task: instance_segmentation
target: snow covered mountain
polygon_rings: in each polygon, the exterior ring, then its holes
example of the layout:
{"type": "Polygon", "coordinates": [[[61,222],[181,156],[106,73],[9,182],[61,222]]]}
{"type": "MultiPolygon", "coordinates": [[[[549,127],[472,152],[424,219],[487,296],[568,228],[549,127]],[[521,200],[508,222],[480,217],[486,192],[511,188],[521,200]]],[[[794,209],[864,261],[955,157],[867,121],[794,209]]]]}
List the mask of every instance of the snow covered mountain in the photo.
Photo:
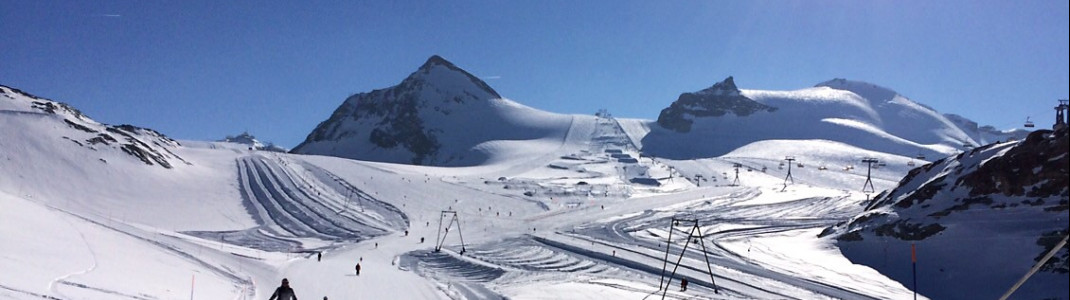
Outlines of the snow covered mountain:
{"type": "Polygon", "coordinates": [[[821,83],[812,88],[790,91],[739,90],[732,77],[699,92],[682,94],[671,106],[663,110],[656,123],[649,125],[651,131],[642,139],[643,151],[654,156],[681,159],[715,157],[756,141],[776,139],[783,140],[800,140],[821,139],[846,143],[866,149],[907,156],[923,155],[928,157],[948,155],[962,149],[963,145],[978,145],[975,140],[944,116],[889,89],[863,82],[837,79],[821,83]]]}
{"type": "Polygon", "coordinates": [[[490,160],[493,152],[485,149],[496,141],[551,139],[562,140],[572,117],[539,111],[503,98],[483,81],[436,55],[431,57],[417,70],[396,86],[350,96],[334,112],[331,117],[317,126],[302,143],[293,149],[293,153],[326,155],[363,160],[424,165],[465,166],[476,165],[490,160]]]}
{"type": "Polygon", "coordinates": [[[228,136],[219,142],[225,142],[238,144],[247,146],[251,149],[280,152],[290,152],[286,149],[269,142],[266,145],[247,132],[244,132],[236,136],[228,136]]]}
{"type": "MultiPolygon", "coordinates": [[[[892,190],[875,198],[865,213],[823,232],[838,236],[838,245],[852,261],[871,266],[906,285],[911,283],[910,244],[917,245],[918,279],[926,284],[918,287],[919,292],[938,299],[991,299],[1000,297],[1067,233],[1067,212],[1070,207],[1068,131],[1064,128],[1056,132],[1041,130],[1031,133],[1025,140],[988,145],[914,169],[892,190]]],[[[1068,293],[1068,251],[1065,247],[1015,294],[1017,299],[1065,298],[1068,293]]]]}
{"type": "Polygon", "coordinates": [[[157,166],[169,169],[181,164],[189,164],[182,158],[171,151],[181,144],[153,130],[129,125],[109,125],[96,122],[76,109],[65,104],[34,96],[16,89],[0,85],[0,121],[4,129],[0,136],[0,143],[16,143],[23,147],[40,147],[40,151],[46,151],[48,147],[60,144],[64,147],[71,148],[75,147],[85,149],[84,154],[97,157],[101,163],[123,159],[136,159],[150,166],[157,166]],[[49,135],[41,137],[39,141],[28,141],[18,135],[27,132],[49,135]],[[61,139],[67,141],[56,143],[61,139]]]}
{"type": "MultiPolygon", "coordinates": [[[[945,117],[956,125],[970,136],[974,141],[979,142],[980,146],[1003,141],[1016,140],[1022,140],[1031,132],[1029,131],[1017,128],[1005,130],[1000,130],[992,126],[988,125],[979,126],[978,123],[956,114],[944,114],[945,117]]],[[[979,145],[969,145],[975,147],[979,145]]]]}

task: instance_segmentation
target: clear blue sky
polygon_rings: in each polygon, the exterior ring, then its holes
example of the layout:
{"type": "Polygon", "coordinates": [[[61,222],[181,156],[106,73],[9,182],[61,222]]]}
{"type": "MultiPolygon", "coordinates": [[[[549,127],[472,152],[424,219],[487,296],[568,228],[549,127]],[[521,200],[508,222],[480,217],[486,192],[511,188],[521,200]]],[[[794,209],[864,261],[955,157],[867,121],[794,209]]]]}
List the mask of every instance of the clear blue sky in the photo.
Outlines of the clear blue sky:
{"type": "Polygon", "coordinates": [[[0,1],[0,84],[71,104],[102,123],[125,123],[152,128],[178,139],[215,140],[247,130],[262,140],[295,147],[349,95],[395,85],[435,53],[484,79],[503,96],[536,108],[559,113],[592,113],[602,107],[619,117],[653,119],[681,93],[700,90],[731,75],[743,89],[793,90],[838,77],[866,81],[885,86],[944,113],[954,113],[1001,128],[1019,127],[1028,115],[1045,127],[1051,123],[1056,100],[1068,98],[1070,3],[1055,0],[997,1],[423,1],[403,3],[388,1],[0,1]]]}

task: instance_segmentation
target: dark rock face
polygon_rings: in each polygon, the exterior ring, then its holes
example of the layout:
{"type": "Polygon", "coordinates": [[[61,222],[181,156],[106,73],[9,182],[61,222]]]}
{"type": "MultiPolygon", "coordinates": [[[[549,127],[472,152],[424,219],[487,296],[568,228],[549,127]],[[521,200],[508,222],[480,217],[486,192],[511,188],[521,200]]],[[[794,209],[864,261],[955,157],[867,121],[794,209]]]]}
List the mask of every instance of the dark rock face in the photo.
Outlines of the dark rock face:
{"type": "Polygon", "coordinates": [[[410,160],[403,163],[420,164],[434,164],[441,145],[437,135],[438,130],[429,126],[424,119],[428,114],[448,116],[457,109],[465,109],[467,105],[502,97],[484,82],[437,55],[431,57],[416,71],[396,86],[351,96],[337,108],[329,119],[319,124],[302,143],[293,149],[292,153],[322,154],[361,159],[358,153],[332,153],[311,145],[343,142],[356,136],[367,136],[367,142],[384,149],[393,149],[400,147],[411,153],[410,160]]]}
{"type": "Polygon", "coordinates": [[[740,94],[740,90],[736,86],[732,77],[728,77],[724,81],[717,83],[711,87],[694,93],[684,93],[674,102],[669,107],[662,110],[656,122],[662,127],[683,133],[690,132],[693,118],[710,117],[719,117],[729,113],[739,116],[747,116],[759,111],[773,111],[777,109],[752,100],[740,94]]]}
{"type": "MultiPolygon", "coordinates": [[[[1038,207],[1048,212],[1065,214],[1068,209],[1068,183],[1067,171],[1070,166],[1070,156],[1067,149],[1067,130],[1057,132],[1036,131],[1015,147],[1010,148],[1001,156],[986,160],[983,164],[962,162],[977,160],[976,156],[991,149],[995,144],[977,148],[912,170],[901,181],[899,187],[874,199],[867,216],[854,219],[847,226],[850,231],[872,231],[878,236],[889,236],[904,240],[922,240],[945,229],[938,220],[957,213],[980,210],[988,210],[997,215],[1001,209],[1024,207],[1038,207]],[[899,217],[893,218],[886,212],[879,212],[875,209],[887,206],[892,208],[901,213],[908,211],[923,213],[926,217],[913,219],[899,217]],[[957,191],[965,191],[957,197],[946,196],[957,191]],[[994,201],[994,196],[1003,199],[1021,199],[1008,201],[994,201]]],[[[847,238],[854,238],[858,235],[841,235],[847,238]]]]}
{"type": "Polygon", "coordinates": [[[987,197],[995,195],[1036,198],[1047,204],[1050,209],[1066,211],[1067,207],[1065,201],[1048,202],[1043,199],[1066,197],[1068,184],[1067,173],[1070,157],[1067,153],[1067,134],[1064,130],[1059,132],[1037,131],[1031,134],[1020,144],[1010,149],[1003,155],[979,165],[959,164],[953,167],[953,174],[963,174],[951,182],[944,176],[929,181],[916,189],[910,190],[903,188],[904,184],[915,180],[918,175],[940,166],[967,159],[994,146],[981,147],[960,154],[951,159],[944,159],[911,171],[901,182],[901,187],[894,190],[884,197],[874,201],[878,203],[891,204],[904,209],[918,206],[934,198],[936,192],[948,188],[952,191],[960,188],[969,190],[967,197],[949,200],[954,202],[949,211],[940,211],[935,213],[945,216],[955,211],[968,209],[972,205],[981,205],[985,206],[998,205],[987,197]]]}

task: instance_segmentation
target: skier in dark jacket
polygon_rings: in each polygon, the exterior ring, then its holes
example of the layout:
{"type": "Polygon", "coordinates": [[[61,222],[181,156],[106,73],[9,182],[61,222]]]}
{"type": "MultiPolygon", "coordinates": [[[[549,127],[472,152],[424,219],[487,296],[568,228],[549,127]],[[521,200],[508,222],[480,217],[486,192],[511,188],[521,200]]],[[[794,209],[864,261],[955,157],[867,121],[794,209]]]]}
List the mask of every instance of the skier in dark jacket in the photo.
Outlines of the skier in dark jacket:
{"type": "Polygon", "coordinates": [[[288,280],[284,278],[281,283],[281,286],[277,288],[269,299],[270,300],[298,300],[292,288],[290,288],[288,280]]]}

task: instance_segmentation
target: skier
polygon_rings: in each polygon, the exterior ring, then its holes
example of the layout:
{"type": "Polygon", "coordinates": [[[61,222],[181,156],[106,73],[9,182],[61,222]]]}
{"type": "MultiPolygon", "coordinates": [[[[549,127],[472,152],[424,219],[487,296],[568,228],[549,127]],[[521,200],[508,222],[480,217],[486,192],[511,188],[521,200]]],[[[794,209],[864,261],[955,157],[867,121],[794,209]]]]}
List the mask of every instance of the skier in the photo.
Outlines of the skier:
{"type": "Polygon", "coordinates": [[[356,276],[359,276],[360,274],[361,266],[358,262],[358,264],[356,264],[355,268],[355,272],[356,276]]]}
{"type": "Polygon", "coordinates": [[[688,281],[686,278],[682,278],[681,283],[681,291],[686,291],[687,289],[688,281]]]}
{"type": "Polygon", "coordinates": [[[284,278],[281,282],[281,286],[276,289],[269,299],[270,300],[298,300],[293,290],[289,285],[288,279],[284,278]]]}
{"type": "Polygon", "coordinates": [[[423,243],[424,241],[424,237],[421,237],[420,239],[420,243],[423,243]]]}
{"type": "Polygon", "coordinates": [[[322,252],[317,252],[317,260],[318,262],[321,261],[322,257],[322,252]]]}

